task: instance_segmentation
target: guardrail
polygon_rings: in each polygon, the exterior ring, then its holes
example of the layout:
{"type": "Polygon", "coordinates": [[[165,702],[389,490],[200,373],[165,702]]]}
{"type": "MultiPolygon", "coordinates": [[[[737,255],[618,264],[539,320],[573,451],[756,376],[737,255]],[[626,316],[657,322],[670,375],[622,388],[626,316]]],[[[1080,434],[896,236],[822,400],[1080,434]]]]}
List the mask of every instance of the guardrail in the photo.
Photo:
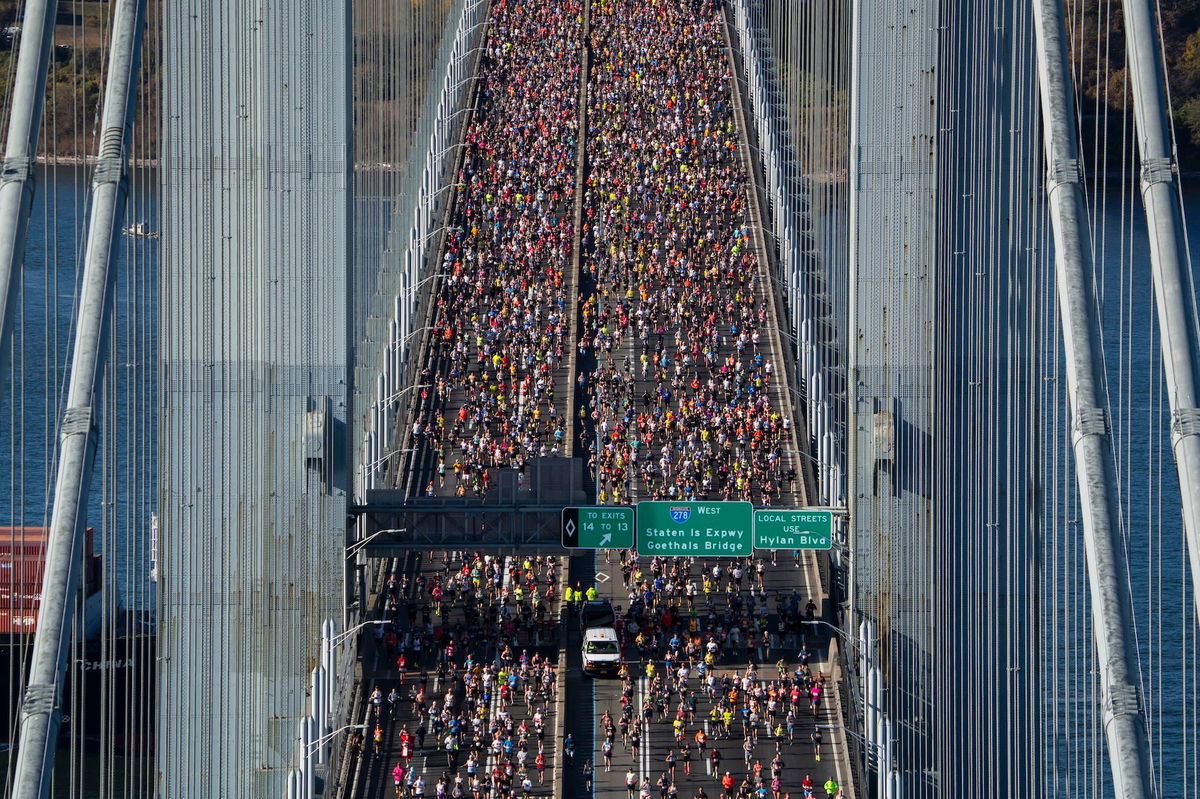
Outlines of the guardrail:
{"type": "MultiPolygon", "coordinates": [[[[445,247],[446,230],[458,206],[458,192],[452,192],[440,221],[438,244],[425,257],[432,265],[433,272],[421,279],[426,283],[422,317],[416,343],[408,352],[417,355],[408,359],[404,382],[405,390],[412,389],[403,413],[394,421],[393,428],[396,432],[395,444],[401,444],[417,413],[419,398],[417,391],[420,368],[429,365],[433,358],[428,333],[436,320],[436,303],[433,299],[441,294],[444,275],[440,273],[441,265],[439,258],[445,247]]],[[[482,31],[475,49],[477,55],[473,63],[466,103],[457,113],[463,112],[464,119],[453,146],[461,144],[473,118],[479,90],[478,78],[479,56],[486,44],[488,20],[486,16],[481,23],[482,31]]],[[[384,485],[402,487],[409,496],[419,495],[418,487],[412,484],[418,470],[415,468],[417,451],[411,450],[406,452],[407,457],[393,458],[384,485]],[[399,486],[401,474],[408,477],[405,486],[399,486]]],[[[459,147],[452,170],[448,173],[452,178],[460,173],[467,153],[467,147],[459,147]]]]}
{"type": "MultiPolygon", "coordinates": [[[[745,130],[756,168],[763,181],[759,181],[760,205],[770,213],[770,226],[763,222],[775,245],[768,254],[780,319],[788,321],[799,374],[789,373],[789,380],[801,388],[795,401],[805,406],[803,417],[808,428],[809,465],[816,464],[814,504],[837,506],[845,505],[844,428],[844,399],[838,396],[842,378],[836,362],[837,342],[829,301],[822,287],[826,285],[825,265],[811,237],[805,232],[809,228],[806,186],[786,177],[794,172],[786,119],[778,99],[780,95],[773,64],[768,63],[763,42],[767,34],[753,18],[750,0],[732,0],[727,18],[736,35],[734,75],[753,121],[745,130]]],[[[844,522],[838,521],[838,537],[844,541],[844,522]]]]}
{"type": "Polygon", "coordinates": [[[469,110],[475,98],[479,56],[485,39],[489,5],[488,0],[455,0],[438,62],[430,74],[441,75],[440,89],[429,93],[415,140],[425,143],[410,156],[409,171],[414,177],[398,199],[397,220],[379,264],[376,293],[372,297],[364,340],[357,343],[355,384],[355,495],[360,496],[394,474],[396,435],[406,421],[399,412],[412,406],[400,401],[406,386],[412,386],[419,361],[413,354],[426,352],[424,331],[439,286],[436,278],[431,279],[431,264],[441,252],[445,227],[437,227],[454,204],[454,191],[448,200],[442,196],[461,163],[460,142],[473,114],[469,110]]]}
{"type": "Polygon", "coordinates": [[[555,756],[552,777],[552,799],[563,799],[565,772],[564,764],[565,752],[561,744],[565,737],[565,708],[567,661],[567,650],[569,639],[569,626],[570,610],[568,604],[563,599],[568,578],[569,560],[565,557],[559,557],[560,566],[557,592],[560,607],[559,618],[559,649],[557,663],[554,717],[554,740],[559,747],[555,756]]]}
{"type": "MultiPolygon", "coordinates": [[[[743,102],[743,83],[736,79],[730,86],[736,123],[743,136],[740,149],[744,162],[749,186],[748,209],[751,225],[755,232],[755,244],[760,256],[759,270],[765,268],[769,279],[777,285],[768,291],[774,302],[773,315],[777,324],[769,333],[773,349],[778,355],[777,364],[782,367],[784,379],[782,389],[787,392],[783,404],[790,406],[793,424],[791,448],[798,459],[795,466],[802,479],[804,503],[812,506],[819,493],[811,455],[808,451],[808,410],[801,401],[803,395],[791,392],[791,386],[803,387],[796,373],[793,353],[788,358],[780,335],[780,322],[787,318],[785,305],[777,276],[780,272],[779,257],[774,238],[768,242],[771,231],[764,225],[762,211],[766,202],[750,144],[751,130],[746,120],[743,102]],[[801,448],[801,441],[805,442],[805,448],[801,448]]],[[[723,11],[728,58],[736,75],[744,71],[737,68],[739,61],[733,42],[728,10],[723,11]]],[[[779,381],[775,381],[775,389],[780,390],[779,381]]]]}

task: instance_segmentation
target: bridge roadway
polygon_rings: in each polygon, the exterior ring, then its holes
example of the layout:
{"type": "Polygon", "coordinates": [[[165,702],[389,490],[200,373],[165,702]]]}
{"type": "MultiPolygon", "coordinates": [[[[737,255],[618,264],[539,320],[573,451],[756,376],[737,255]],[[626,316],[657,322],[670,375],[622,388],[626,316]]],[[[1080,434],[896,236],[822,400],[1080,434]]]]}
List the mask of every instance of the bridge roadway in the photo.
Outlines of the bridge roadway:
{"type": "MultiPolygon", "coordinates": [[[[446,222],[449,234],[421,375],[412,397],[416,413],[396,440],[415,454],[394,484],[414,495],[482,497],[499,472],[559,448],[595,459],[597,445],[605,449],[595,500],[626,502],[674,496],[690,483],[691,499],[750,498],[758,504],[794,506],[807,504],[799,442],[806,438],[779,361],[789,356],[782,346],[736,81],[726,79],[732,63],[727,27],[719,16],[703,21],[703,44],[681,40],[683,29],[656,18],[706,6],[699,0],[672,5],[607,0],[584,5],[582,14],[529,11],[542,5],[495,4],[455,200],[446,222]],[[640,88],[662,77],[660,64],[686,62],[704,74],[690,85],[688,116],[656,114],[640,88]],[[666,146],[629,163],[621,149],[624,130],[644,131],[638,147],[667,134],[666,146]],[[577,126],[562,119],[588,112],[585,167],[566,184],[567,168],[575,166],[577,126]],[[568,67],[545,73],[539,58],[565,63],[587,38],[589,75],[568,67]],[[735,485],[736,470],[771,450],[775,461],[747,484],[735,485]],[[657,37],[654,53],[676,52],[682,60],[645,62],[648,50],[634,46],[640,32],[657,37]],[[766,409],[751,375],[764,372],[755,355],[772,364],[766,409]],[[625,375],[598,405],[597,376],[604,370],[625,375]],[[583,230],[568,239],[568,209],[583,198],[583,230]],[[740,419],[720,421],[723,405],[753,409],[740,419]],[[684,402],[696,399],[699,410],[679,424],[684,402]],[[671,443],[670,478],[663,476],[663,446],[671,443]],[[628,452],[639,438],[639,459],[631,464],[628,452]],[[738,348],[738,333],[759,338],[738,348]],[[473,476],[456,480],[456,462],[473,476]],[[548,138],[572,145],[550,151],[548,138]],[[647,221],[658,222],[656,231],[642,237],[647,221]],[[780,483],[765,492],[763,475],[780,483]],[[620,109],[639,109],[623,120],[620,109]],[[696,51],[712,62],[696,64],[696,51]]],[[[572,623],[567,653],[566,729],[577,741],[576,761],[564,771],[563,797],[585,796],[580,765],[589,755],[596,766],[595,796],[625,796],[625,769],[650,780],[653,794],[672,740],[669,722],[652,721],[638,759],[617,739],[611,772],[603,771],[597,720],[606,708],[619,717],[620,680],[580,680],[579,632],[572,623]]],[[[831,678],[815,720],[802,699],[793,740],[781,745],[781,790],[799,798],[806,774],[820,787],[831,777],[848,789],[849,768],[835,680],[841,677],[821,637],[810,640],[811,669],[831,678]],[[818,727],[824,735],[824,758],[818,764],[808,736],[818,727]]],[[[813,554],[803,554],[798,568],[786,552],[774,566],[767,560],[764,585],[769,626],[780,623],[775,597],[813,598],[820,619],[825,604],[813,554]]],[[[570,582],[591,585],[624,609],[630,605],[619,567],[591,556],[571,557],[570,582]]],[[[676,768],[677,796],[721,795],[706,756],[693,751],[691,776],[676,768]]],[[[788,674],[797,666],[801,641],[784,640],[757,659],[759,682],[779,679],[775,661],[783,656],[788,674]]],[[[627,646],[636,704],[648,694],[647,662],[661,663],[661,647],[644,653],[627,646]]],[[[745,777],[740,718],[729,740],[709,739],[721,754],[721,769],[745,777]]],[[[393,749],[372,769],[367,797],[389,784],[393,749]]],[[[764,765],[768,789],[776,745],[765,730],[752,753],[764,765]]],[[[745,654],[727,654],[717,664],[722,677],[745,669],[745,654]]],[[[706,717],[712,700],[701,696],[689,740],[706,717]]],[[[727,593],[712,597],[718,616],[730,606],[727,593]]],[[[386,687],[388,671],[381,666],[372,677],[386,687]]],[[[699,586],[702,560],[689,567],[699,586]]],[[[697,634],[714,631],[705,619],[697,634]]]]}
{"type": "Polygon", "coordinates": [[[591,49],[582,287],[585,317],[578,379],[590,383],[580,405],[588,414],[581,443],[586,450],[601,449],[598,499],[619,503],[644,499],[745,499],[764,504],[797,504],[802,481],[786,478],[802,471],[779,358],[786,357],[779,338],[758,211],[734,80],[726,26],[715,2],[650,3],[616,0],[592,4],[590,22],[591,49]],[[676,89],[682,71],[688,91],[676,89]]]}
{"type": "Polygon", "coordinates": [[[673,33],[660,43],[702,78],[672,117],[651,83],[629,80],[629,69],[663,81],[662,68],[642,51],[635,68],[621,54],[636,30],[662,28],[658,7],[591,2],[578,17],[517,3],[494,7],[444,244],[421,372],[411,397],[414,413],[396,438],[412,457],[393,479],[410,496],[487,496],[500,469],[523,467],[539,455],[587,455],[598,502],[626,502],[649,498],[744,499],[772,505],[803,505],[803,472],[780,338],[736,82],[724,79],[733,67],[723,17],[690,16],[704,4],[686,3],[670,11],[672,21],[696,23],[704,35],[703,58],[673,33]],[[580,113],[589,118],[583,168],[575,175],[580,113]],[[589,75],[572,61],[589,29],[589,75]],[[582,201],[583,231],[573,231],[572,208],[582,201]],[[525,41],[522,48],[509,48],[506,35],[525,41]]]}
{"type": "MultiPolygon", "coordinates": [[[[564,796],[586,796],[581,763],[589,753],[596,767],[594,795],[598,799],[628,799],[625,783],[627,771],[632,768],[639,781],[648,777],[653,795],[659,796],[658,779],[665,773],[668,750],[674,749],[673,714],[679,699],[677,693],[664,721],[654,720],[645,731],[637,761],[617,733],[611,770],[606,772],[603,765],[601,719],[606,710],[618,721],[621,714],[621,680],[614,678],[585,679],[581,669],[578,625],[572,627],[567,663],[566,732],[574,735],[578,749],[575,766],[565,771],[564,796]]],[[[817,787],[815,796],[824,796],[824,782],[832,777],[851,796],[845,734],[840,726],[841,713],[832,679],[836,666],[830,662],[826,636],[809,635],[811,658],[809,665],[814,675],[825,675],[829,686],[814,717],[805,696],[796,718],[793,741],[785,742],[779,751],[784,765],[780,778],[782,790],[799,799],[803,780],[809,775],[817,787]],[[821,759],[818,763],[809,735],[819,728],[823,738],[821,759]]],[[[684,736],[693,749],[691,776],[685,776],[681,761],[676,765],[675,784],[680,798],[691,799],[704,793],[713,799],[721,795],[719,776],[712,773],[707,754],[713,747],[721,751],[720,772],[729,771],[739,786],[750,773],[745,763],[740,718],[729,740],[710,735],[704,756],[695,752],[694,734],[707,726],[705,722],[714,703],[703,694],[700,680],[692,675],[688,686],[700,692],[694,723],[687,723],[684,736]]],[[[814,555],[802,552],[798,568],[790,552],[780,552],[775,565],[768,554],[760,551],[765,567],[763,585],[769,611],[768,629],[780,630],[777,597],[799,596],[801,612],[811,598],[820,619],[826,597],[821,593],[814,555]]],[[[611,561],[601,554],[572,558],[568,581],[586,586],[594,582],[600,595],[611,600],[624,613],[630,605],[618,556],[613,552],[611,561]]],[[[777,660],[785,660],[789,674],[797,667],[803,636],[793,641],[784,636],[778,649],[754,653],[760,683],[778,681],[777,660]]],[[[646,663],[654,662],[659,673],[663,670],[662,647],[640,654],[636,645],[628,644],[622,650],[634,682],[633,703],[638,709],[648,693],[646,663]]],[[[771,788],[771,763],[777,748],[768,731],[762,730],[752,756],[764,766],[766,788],[771,788]]],[[[716,668],[718,675],[744,674],[748,663],[742,652],[721,655],[716,668]]],[[[716,630],[707,620],[703,592],[695,601],[700,613],[700,637],[716,630]]],[[[716,565],[717,559],[694,562],[688,572],[700,587],[700,567],[716,565]]],[[[729,594],[715,592],[713,604],[719,615],[729,606],[729,594]]],[[[636,561],[645,574],[649,575],[649,557],[636,561]]],[[[726,570],[735,562],[731,559],[719,559],[726,570]]]]}
{"type": "Polygon", "coordinates": [[[408,488],[410,496],[487,496],[499,469],[522,466],[534,457],[569,454],[570,328],[567,316],[576,285],[573,249],[578,125],[580,16],[575,0],[559,4],[511,3],[493,5],[479,74],[475,108],[465,134],[464,155],[446,225],[448,233],[436,288],[436,298],[410,428],[399,430],[400,447],[414,450],[407,473],[397,473],[397,488],[408,488]]]}
{"type": "MultiPolygon", "coordinates": [[[[418,796],[414,787],[418,776],[425,780],[425,795],[432,797],[440,777],[452,788],[458,776],[469,797],[471,757],[475,753],[475,769],[484,784],[494,768],[503,768],[507,758],[491,750],[491,725],[503,709],[499,690],[489,692],[486,714],[467,714],[463,666],[468,656],[480,667],[499,665],[499,650],[510,645],[514,657],[541,655],[557,665],[559,646],[557,603],[548,603],[545,624],[529,630],[518,623],[511,637],[505,636],[499,602],[459,593],[453,602],[443,594],[441,613],[431,591],[435,583],[443,585],[463,565],[456,552],[414,552],[393,570],[398,582],[394,592],[384,585],[371,598],[371,607],[384,607],[383,617],[393,623],[380,627],[376,638],[363,657],[362,695],[366,702],[366,727],[353,780],[352,795],[361,799],[396,797],[393,769],[402,762],[411,770],[405,776],[406,796],[418,796]],[[444,709],[448,700],[464,710],[465,722],[477,715],[484,719],[475,744],[469,731],[463,736],[457,753],[451,754],[435,734],[429,711],[444,709]],[[450,634],[459,647],[447,661],[454,668],[438,669],[450,634]],[[428,711],[422,716],[410,692],[422,688],[428,711]],[[414,737],[405,759],[400,735],[403,730],[414,737]],[[372,692],[379,689],[381,711],[373,710],[372,692]],[[399,671],[397,657],[402,651],[406,658],[404,674],[399,671]],[[463,635],[470,635],[470,645],[462,647],[463,635]],[[415,740],[419,728],[424,738],[423,745],[415,740]],[[389,700],[394,689],[399,698],[394,704],[389,700]],[[375,743],[377,724],[380,744],[375,743]]],[[[553,695],[538,690],[531,705],[526,705],[519,695],[506,709],[516,726],[529,725],[527,766],[533,785],[532,796],[551,796],[559,749],[554,744],[555,704],[553,695]],[[533,728],[533,715],[540,709],[545,722],[544,783],[534,766],[539,744],[533,728]]],[[[511,592],[515,587],[511,570],[521,568],[523,558],[496,556],[502,565],[502,588],[511,592]]],[[[513,784],[520,789],[521,774],[514,768],[513,784]]],[[[554,559],[561,579],[561,559],[554,559]]],[[[507,608],[514,609],[516,602],[510,598],[507,608]]],[[[508,759],[517,762],[515,751],[508,759]]]]}

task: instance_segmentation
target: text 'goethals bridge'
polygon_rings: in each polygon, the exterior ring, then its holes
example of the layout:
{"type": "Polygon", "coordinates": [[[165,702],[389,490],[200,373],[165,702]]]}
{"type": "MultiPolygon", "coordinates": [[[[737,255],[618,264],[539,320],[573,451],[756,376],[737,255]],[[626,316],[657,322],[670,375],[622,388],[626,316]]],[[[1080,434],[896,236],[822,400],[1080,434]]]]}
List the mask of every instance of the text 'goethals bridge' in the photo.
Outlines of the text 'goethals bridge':
{"type": "Polygon", "coordinates": [[[9,795],[48,797],[57,760],[76,786],[96,745],[132,779],[127,795],[172,797],[452,795],[784,795],[901,796],[1180,795],[1200,759],[1194,655],[1200,551],[1196,307],[1159,31],[1147,0],[1125,0],[1119,45],[1091,11],[1049,0],[925,4],[910,0],[604,0],[288,1],[263,9],[115,1],[111,25],[90,5],[27,0],[12,45],[0,217],[0,395],[8,425],[8,619],[36,617],[35,630],[8,631],[9,795]],[[67,182],[36,163],[91,144],[88,198],[37,205],[67,182]],[[73,116],[101,121],[96,133],[60,135],[62,86],[104,84],[73,116]],[[82,245],[60,337],[56,299],[59,239],[82,245]],[[1085,65],[1102,59],[1134,110],[1115,118],[1085,65]],[[84,677],[146,662],[151,676],[84,677]],[[109,56],[86,57],[101,27],[109,56]]]}

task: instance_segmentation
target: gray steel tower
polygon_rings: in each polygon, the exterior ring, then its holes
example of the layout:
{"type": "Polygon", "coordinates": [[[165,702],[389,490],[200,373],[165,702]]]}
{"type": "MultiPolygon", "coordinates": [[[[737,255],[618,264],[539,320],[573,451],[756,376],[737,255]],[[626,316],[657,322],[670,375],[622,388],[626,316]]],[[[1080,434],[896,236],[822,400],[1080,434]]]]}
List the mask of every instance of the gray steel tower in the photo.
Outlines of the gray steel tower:
{"type": "Polygon", "coordinates": [[[347,489],[348,309],[352,177],[349,76],[349,4],[327,0],[293,0],[260,4],[187,1],[165,5],[162,135],[161,471],[160,650],[159,797],[175,799],[281,796],[295,758],[298,720],[307,713],[310,672],[318,663],[322,619],[342,620],[347,489]]]}
{"type": "Polygon", "coordinates": [[[1058,336],[1052,320],[1033,316],[1051,278],[1043,251],[1040,140],[1023,129],[1037,116],[1036,72],[1031,68],[1032,24],[1022,3],[942,4],[886,0],[857,3],[852,112],[849,444],[854,623],[861,623],[867,738],[879,796],[1034,796],[1039,758],[1033,726],[1037,723],[1036,654],[1025,642],[1036,636],[1038,535],[1042,514],[1037,454],[1046,426],[1042,412],[1048,348],[1058,336]]]}

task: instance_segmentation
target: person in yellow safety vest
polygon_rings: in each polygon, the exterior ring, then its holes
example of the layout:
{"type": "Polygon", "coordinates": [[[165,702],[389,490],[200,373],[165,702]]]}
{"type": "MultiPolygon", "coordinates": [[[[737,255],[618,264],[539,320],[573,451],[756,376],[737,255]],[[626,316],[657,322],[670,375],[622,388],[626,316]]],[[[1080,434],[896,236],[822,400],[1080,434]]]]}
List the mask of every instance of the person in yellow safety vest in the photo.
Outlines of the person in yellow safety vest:
{"type": "Polygon", "coordinates": [[[569,605],[573,604],[574,600],[574,592],[572,588],[568,585],[564,590],[564,601],[569,605]]]}
{"type": "Polygon", "coordinates": [[[589,601],[596,600],[598,596],[598,593],[594,585],[588,588],[586,592],[586,596],[589,601]]]}

